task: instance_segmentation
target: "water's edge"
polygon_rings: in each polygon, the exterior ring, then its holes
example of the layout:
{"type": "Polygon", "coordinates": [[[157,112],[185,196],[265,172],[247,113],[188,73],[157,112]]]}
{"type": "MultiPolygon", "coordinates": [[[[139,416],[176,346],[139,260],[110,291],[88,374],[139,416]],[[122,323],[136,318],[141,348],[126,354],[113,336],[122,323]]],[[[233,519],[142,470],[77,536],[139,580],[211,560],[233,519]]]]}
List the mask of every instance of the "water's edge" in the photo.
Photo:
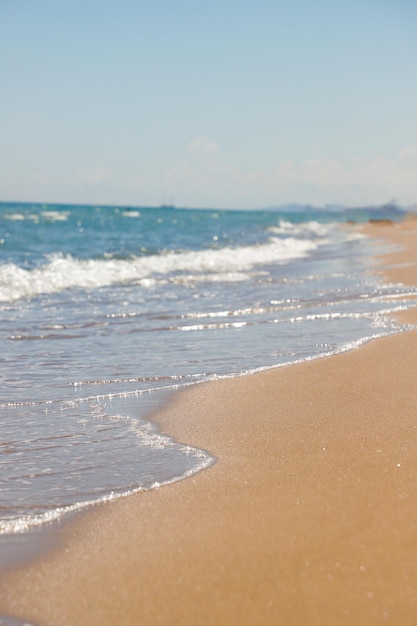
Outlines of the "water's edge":
{"type": "MultiPolygon", "coordinates": [[[[166,487],[175,482],[186,479],[210,468],[219,461],[209,451],[199,447],[198,449],[209,455],[210,462],[198,470],[174,480],[147,488],[140,488],[103,499],[67,511],[60,515],[57,519],[37,525],[19,532],[0,534],[0,552],[2,556],[0,563],[0,576],[16,568],[20,568],[41,559],[60,545],[65,531],[75,519],[79,519],[81,515],[88,515],[95,508],[104,506],[121,498],[136,496],[147,491],[166,487]]],[[[236,378],[242,376],[251,376],[259,372],[285,367],[296,366],[308,361],[331,357],[358,349],[370,342],[391,335],[400,334],[416,327],[408,324],[398,324],[395,329],[377,336],[365,338],[343,350],[293,362],[251,370],[235,374],[215,377],[216,379],[225,378],[236,378]]],[[[172,403],[177,401],[179,394],[198,384],[210,384],[211,381],[202,381],[186,385],[161,393],[153,409],[144,417],[155,428],[157,433],[185,446],[189,445],[194,447],[192,443],[186,442],[180,442],[158,423],[158,415],[162,412],[166,412],[172,403]]]]}
{"type": "MultiPolygon", "coordinates": [[[[128,497],[163,487],[188,478],[212,466],[218,461],[208,451],[198,448],[201,452],[208,455],[206,464],[199,469],[172,480],[168,480],[163,483],[153,485],[147,488],[141,487],[117,494],[111,494],[107,497],[84,503],[80,506],[75,506],[62,511],[57,518],[34,525],[21,531],[0,533],[0,575],[12,569],[19,568],[38,560],[54,549],[60,542],[63,532],[73,521],[83,515],[90,513],[92,509],[128,497]]],[[[170,439],[176,443],[186,446],[189,444],[177,440],[168,433],[162,431],[152,417],[157,415],[171,404],[173,397],[189,386],[185,386],[177,389],[153,391],[157,405],[142,417],[151,424],[157,434],[170,439]]],[[[0,616],[0,626],[3,626],[0,616]]]]}
{"type": "MultiPolygon", "coordinates": [[[[168,485],[172,482],[182,480],[212,466],[217,461],[211,456],[210,451],[198,448],[201,452],[208,455],[208,462],[189,474],[183,473],[180,477],[147,487],[139,487],[123,493],[111,494],[107,497],[99,499],[94,502],[86,502],[67,511],[59,511],[59,518],[46,522],[32,528],[12,533],[0,533],[0,574],[8,570],[26,565],[41,558],[60,544],[64,531],[71,522],[81,514],[88,514],[95,507],[135,494],[168,485]]],[[[377,335],[368,336],[346,345],[341,349],[329,352],[325,352],[309,358],[302,358],[297,361],[287,362],[224,375],[213,375],[212,379],[225,378],[231,378],[277,368],[335,355],[356,349],[374,339],[403,332],[416,327],[410,325],[397,323],[394,318],[396,312],[391,308],[390,312],[381,312],[392,322],[383,329],[379,326],[377,335]]],[[[158,425],[158,415],[162,411],[166,412],[173,401],[177,399],[178,393],[201,382],[210,382],[210,378],[197,383],[191,382],[166,389],[152,390],[152,395],[154,400],[152,408],[148,409],[141,417],[151,424],[157,434],[172,440],[182,446],[190,447],[194,444],[180,442],[158,425]]],[[[409,305],[403,303],[399,310],[413,307],[411,301],[409,305]]],[[[134,403],[130,406],[134,411],[134,403]]],[[[117,405],[117,399],[114,395],[115,401],[117,405]]],[[[386,244],[383,249],[387,249],[386,244]]],[[[128,392],[129,397],[132,392],[128,392]]]]}

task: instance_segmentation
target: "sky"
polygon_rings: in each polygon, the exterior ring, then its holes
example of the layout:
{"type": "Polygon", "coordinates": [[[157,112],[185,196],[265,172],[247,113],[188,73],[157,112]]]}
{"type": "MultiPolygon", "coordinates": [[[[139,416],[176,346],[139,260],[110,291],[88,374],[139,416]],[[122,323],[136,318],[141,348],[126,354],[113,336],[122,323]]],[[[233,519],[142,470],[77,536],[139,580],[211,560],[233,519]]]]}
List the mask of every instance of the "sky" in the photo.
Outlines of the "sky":
{"type": "Polygon", "coordinates": [[[417,1],[409,0],[189,0],[0,0],[0,201],[15,201],[155,206],[168,203],[186,207],[257,208],[296,203],[360,206],[395,201],[403,207],[417,203],[417,1]]]}

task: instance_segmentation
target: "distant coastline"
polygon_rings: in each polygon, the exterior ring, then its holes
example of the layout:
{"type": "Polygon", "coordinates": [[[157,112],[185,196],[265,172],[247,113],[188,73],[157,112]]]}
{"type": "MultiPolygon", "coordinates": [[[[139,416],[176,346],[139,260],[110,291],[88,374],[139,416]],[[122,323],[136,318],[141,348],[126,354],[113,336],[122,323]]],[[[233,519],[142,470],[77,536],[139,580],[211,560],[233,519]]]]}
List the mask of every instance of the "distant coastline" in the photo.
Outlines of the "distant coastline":
{"type": "Polygon", "coordinates": [[[255,211],[276,212],[296,214],[308,211],[318,211],[323,215],[327,214],[332,215],[336,214],[345,215],[356,220],[363,221],[362,216],[368,214],[372,217],[391,217],[396,220],[407,213],[417,212],[417,204],[402,206],[394,202],[356,206],[337,204],[328,204],[321,206],[316,206],[311,204],[291,203],[250,208],[228,207],[184,207],[169,203],[156,205],[105,203],[59,202],[4,200],[0,202],[0,209],[8,207],[34,207],[46,210],[53,208],[65,210],[75,206],[81,208],[112,208],[127,211],[134,211],[143,209],[166,210],[217,211],[228,211],[241,212],[255,211]]]}

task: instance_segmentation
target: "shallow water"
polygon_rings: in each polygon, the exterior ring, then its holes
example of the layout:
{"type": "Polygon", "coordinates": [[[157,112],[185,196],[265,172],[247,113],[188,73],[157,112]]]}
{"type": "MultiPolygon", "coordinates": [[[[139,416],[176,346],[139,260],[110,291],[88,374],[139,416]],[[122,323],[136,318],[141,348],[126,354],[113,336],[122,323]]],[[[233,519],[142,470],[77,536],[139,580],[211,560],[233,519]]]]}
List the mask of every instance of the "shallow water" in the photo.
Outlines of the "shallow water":
{"type": "Polygon", "coordinates": [[[160,435],[146,417],[166,400],[166,394],[183,385],[340,352],[375,337],[400,330],[388,314],[409,305],[402,297],[412,290],[380,283],[371,275],[370,242],[344,223],[344,214],[306,210],[293,213],[262,211],[201,211],[173,209],[22,205],[0,205],[0,427],[0,532],[7,533],[24,530],[90,504],[187,477],[214,462],[210,454],[160,435]]]}

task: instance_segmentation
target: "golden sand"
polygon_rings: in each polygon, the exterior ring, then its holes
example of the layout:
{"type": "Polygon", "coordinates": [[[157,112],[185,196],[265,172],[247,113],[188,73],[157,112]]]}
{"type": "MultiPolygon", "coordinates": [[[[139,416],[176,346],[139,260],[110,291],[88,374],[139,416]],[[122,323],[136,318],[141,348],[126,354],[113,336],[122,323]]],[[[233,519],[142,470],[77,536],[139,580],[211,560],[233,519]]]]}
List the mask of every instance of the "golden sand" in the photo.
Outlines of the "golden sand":
{"type": "MultiPolygon", "coordinates": [[[[155,418],[162,430],[180,440],[210,451],[219,462],[191,479],[92,509],[62,531],[62,542],[40,561],[8,574],[0,582],[0,612],[20,615],[46,626],[169,625],[180,626],[337,626],[416,625],[417,612],[417,331],[411,331],[380,339],[348,353],[262,373],[195,386],[176,395],[172,403],[155,418]]],[[[387,279],[417,284],[417,221],[408,220],[401,224],[368,226],[368,233],[403,246],[403,250],[381,260],[387,279]]],[[[408,322],[417,322],[415,309],[402,316],[408,322]]]]}

